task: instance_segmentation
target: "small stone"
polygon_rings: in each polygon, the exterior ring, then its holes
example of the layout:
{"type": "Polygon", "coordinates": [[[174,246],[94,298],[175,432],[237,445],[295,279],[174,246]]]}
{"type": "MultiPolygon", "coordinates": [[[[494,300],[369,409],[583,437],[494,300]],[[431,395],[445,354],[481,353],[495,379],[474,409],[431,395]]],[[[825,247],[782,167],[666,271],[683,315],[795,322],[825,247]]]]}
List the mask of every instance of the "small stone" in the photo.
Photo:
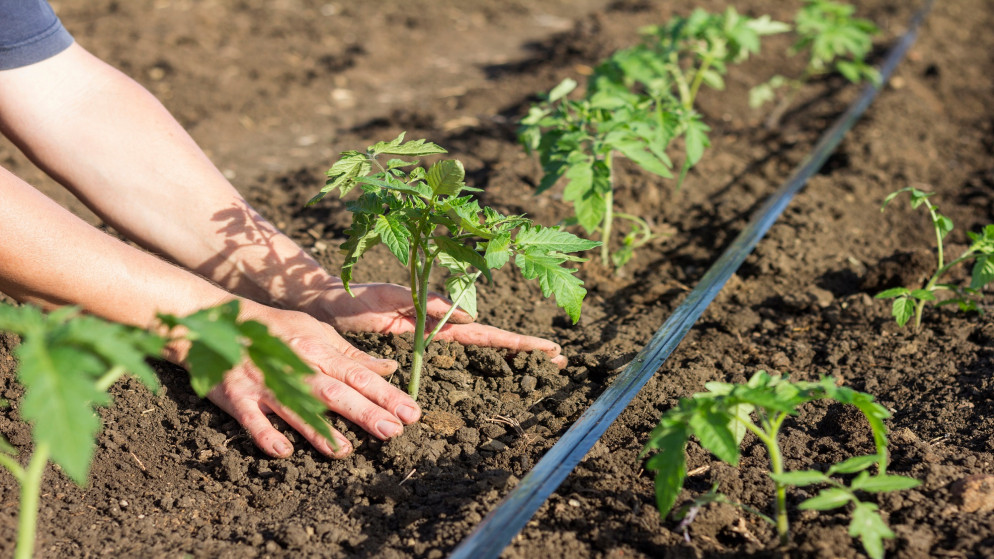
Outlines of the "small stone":
{"type": "Polygon", "coordinates": [[[440,354],[434,356],[430,362],[435,366],[444,369],[451,369],[455,364],[455,358],[450,355],[444,355],[440,354]]]}
{"type": "Polygon", "coordinates": [[[522,390],[526,392],[530,392],[535,390],[537,386],[537,378],[530,375],[526,375],[521,378],[520,382],[520,386],[522,390]]]}
{"type": "Polygon", "coordinates": [[[507,445],[496,439],[492,439],[481,445],[481,449],[485,450],[489,450],[499,452],[508,449],[507,445]]]}
{"type": "Polygon", "coordinates": [[[460,417],[454,414],[448,412],[437,410],[433,410],[424,413],[420,422],[430,431],[447,437],[454,434],[461,428],[465,426],[464,420],[460,417]]]}
{"type": "Polygon", "coordinates": [[[970,513],[975,512],[988,512],[994,510],[994,475],[984,474],[975,474],[957,481],[950,487],[954,500],[960,504],[961,511],[970,513]]]}
{"type": "Polygon", "coordinates": [[[582,505],[581,504],[577,499],[569,499],[568,502],[569,506],[573,507],[578,508],[582,505]]]}

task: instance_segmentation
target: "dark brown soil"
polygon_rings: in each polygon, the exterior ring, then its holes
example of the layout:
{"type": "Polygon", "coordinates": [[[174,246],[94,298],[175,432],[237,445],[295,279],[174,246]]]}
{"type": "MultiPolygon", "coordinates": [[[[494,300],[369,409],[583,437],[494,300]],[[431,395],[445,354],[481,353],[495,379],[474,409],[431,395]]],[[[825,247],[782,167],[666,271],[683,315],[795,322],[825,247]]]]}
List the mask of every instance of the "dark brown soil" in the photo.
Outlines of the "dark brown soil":
{"type": "MultiPolygon", "coordinates": [[[[745,102],[747,88],[778,72],[797,70],[799,62],[783,55],[786,39],[773,38],[765,55],[733,70],[726,92],[709,92],[701,100],[714,145],[681,190],[623,164],[618,203],[674,233],[641,251],[617,278],[588,262],[580,272],[590,291],[580,323],[573,327],[539,291],[510,271],[480,289],[482,322],[560,341],[571,360],[561,373],[538,355],[503,356],[493,350],[454,345],[433,347],[422,395],[425,419],[385,445],[353,430],[357,452],[344,461],[325,460],[298,438],[294,457],[275,461],[260,454],[235,421],[193,394],[182,370],[160,365],[164,388],[154,395],[132,380],[114,386],[88,488],[80,489],[54,468],[45,475],[38,538],[39,554],[48,557],[368,557],[442,557],[452,550],[521,478],[648,340],[761,202],[805,155],[818,135],[858,92],[835,78],[811,84],[780,130],[767,132],[745,102]]],[[[938,192],[934,199],[958,227],[950,238],[954,252],[968,242],[964,232],[994,221],[994,33],[994,10],[986,0],[939,2],[897,75],[819,174],[811,180],[664,366],[505,552],[505,557],[855,557],[863,552],[847,533],[848,516],[792,511],[794,542],[780,549],[770,528],[724,504],[707,508],[689,529],[689,541],[654,509],[653,481],[636,456],[662,412],[710,380],[742,381],[761,367],[809,380],[832,374],[891,408],[893,472],[919,478],[922,487],[877,499],[898,537],[887,548],[894,557],[994,557],[994,497],[964,477],[994,474],[994,326],[989,318],[928,308],[921,332],[896,328],[875,292],[927,277],[934,240],[928,221],[900,205],[878,212],[885,194],[911,184],[938,192]]],[[[540,168],[514,142],[515,122],[536,93],[635,40],[638,27],[696,7],[723,9],[725,1],[600,0],[531,2],[482,0],[355,3],[296,0],[230,2],[61,0],[58,13],[82,44],[139,80],[163,100],[256,207],[335,269],[337,236],[348,223],[338,201],[303,210],[335,154],[407,131],[449,147],[487,203],[552,224],[569,211],[556,196],[529,197],[540,168]]],[[[783,441],[789,469],[820,467],[872,449],[867,427],[857,414],[839,405],[811,405],[787,425],[783,441]]],[[[762,449],[749,441],[740,468],[727,467],[691,443],[686,499],[716,484],[734,500],[768,511],[772,490],[762,449]]],[[[0,395],[14,405],[0,414],[0,433],[28,455],[30,431],[19,421],[10,337],[0,339],[0,395]]],[[[892,0],[858,1],[859,13],[882,26],[881,51],[900,33],[915,7],[892,0]]],[[[13,478],[0,472],[0,556],[11,554],[16,530],[17,494],[13,478]]],[[[3,142],[0,161],[97,224],[96,220],[3,142]]],[[[358,266],[356,278],[404,279],[387,252],[375,252],[358,266]]],[[[354,342],[374,353],[406,361],[410,344],[403,338],[360,336],[354,342]]],[[[739,11],[788,19],[795,2],[736,1],[739,11]]],[[[809,495],[800,489],[789,496],[793,506],[809,495]]]]}

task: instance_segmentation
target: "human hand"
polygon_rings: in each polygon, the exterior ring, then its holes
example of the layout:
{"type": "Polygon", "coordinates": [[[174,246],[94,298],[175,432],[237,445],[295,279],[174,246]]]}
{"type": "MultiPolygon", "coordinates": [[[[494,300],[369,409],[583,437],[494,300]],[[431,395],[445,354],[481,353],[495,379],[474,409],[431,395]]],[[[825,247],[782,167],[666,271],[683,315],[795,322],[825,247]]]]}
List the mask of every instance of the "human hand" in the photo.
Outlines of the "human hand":
{"type": "MultiPolygon", "coordinates": [[[[248,307],[240,318],[257,320],[267,325],[272,333],[280,338],[315,370],[316,374],[308,379],[316,395],[331,411],[356,424],[380,439],[385,439],[401,434],[404,425],[416,422],[420,416],[420,408],[405,392],[387,382],[382,375],[392,374],[398,366],[395,361],[374,358],[351,345],[331,327],[303,313],[253,305],[248,307]]],[[[289,440],[271,424],[266,414],[275,413],[325,455],[341,458],[352,452],[352,445],[343,434],[332,429],[337,449],[306,423],[280,404],[264,385],[261,373],[249,363],[244,363],[226,374],[222,382],[209,393],[208,398],[243,425],[261,450],[274,457],[288,457],[294,450],[289,440]]]]}
{"type": "MultiPolygon", "coordinates": [[[[306,312],[332,325],[339,331],[357,331],[400,334],[414,331],[415,315],[410,289],[398,285],[383,283],[368,283],[350,285],[355,297],[350,296],[342,287],[327,290],[310,302],[306,312]]],[[[542,338],[518,334],[493,327],[474,323],[473,317],[461,309],[457,309],[438,333],[436,339],[456,341],[463,344],[507,348],[513,352],[528,351],[543,351],[560,368],[566,367],[567,360],[558,344],[542,338]]],[[[427,310],[428,318],[427,331],[432,330],[438,319],[442,318],[451,307],[451,303],[440,295],[432,293],[428,298],[427,310]]]]}

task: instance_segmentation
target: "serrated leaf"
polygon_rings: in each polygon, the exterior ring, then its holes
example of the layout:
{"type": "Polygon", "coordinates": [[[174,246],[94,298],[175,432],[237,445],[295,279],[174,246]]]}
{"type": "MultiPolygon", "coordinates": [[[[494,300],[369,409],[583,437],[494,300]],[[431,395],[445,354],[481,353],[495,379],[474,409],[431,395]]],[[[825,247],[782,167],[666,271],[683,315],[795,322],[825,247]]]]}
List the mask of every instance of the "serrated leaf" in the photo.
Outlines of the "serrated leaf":
{"type": "Polygon", "coordinates": [[[96,387],[95,378],[107,371],[105,364],[93,354],[65,346],[48,346],[43,336],[26,336],[14,352],[19,359],[18,378],[25,387],[25,393],[19,410],[22,417],[33,424],[32,437],[36,444],[45,443],[51,449],[51,460],[60,465],[69,477],[80,486],[85,485],[94,450],[96,433],[100,430],[100,422],[93,410],[93,406],[109,404],[110,396],[96,387]]]}
{"type": "Polygon", "coordinates": [[[443,195],[452,196],[456,196],[465,186],[464,180],[465,176],[465,171],[462,163],[458,160],[443,160],[435,163],[427,170],[426,180],[434,195],[438,196],[443,195]]]}
{"type": "Polygon", "coordinates": [[[169,315],[160,315],[160,319],[169,327],[180,325],[189,330],[185,336],[191,343],[186,359],[190,375],[191,385],[199,396],[204,397],[216,385],[221,382],[225,373],[242,361],[244,348],[237,322],[239,307],[238,300],[233,300],[225,304],[198,311],[185,317],[177,317],[169,315]]]}
{"type": "Polygon", "coordinates": [[[146,356],[159,356],[166,342],[163,338],[147,331],[114,323],[108,322],[92,316],[80,315],[65,324],[64,341],[96,354],[104,361],[108,368],[115,366],[121,366],[155,392],[159,385],[157,376],[146,361],[146,356]]]}
{"type": "Polygon", "coordinates": [[[606,210],[606,202],[604,198],[594,187],[594,174],[591,162],[583,162],[569,166],[564,175],[568,181],[563,193],[563,200],[572,203],[578,222],[589,234],[597,230],[604,218],[606,210]]]}
{"type": "Polygon", "coordinates": [[[395,140],[387,141],[380,141],[367,149],[374,156],[385,154],[390,155],[413,156],[417,157],[445,153],[448,151],[439,146],[424,139],[414,140],[404,143],[404,138],[407,132],[401,132],[395,140]]]}
{"type": "Polygon", "coordinates": [[[365,252],[380,242],[380,237],[373,229],[373,224],[367,215],[354,215],[352,226],[345,232],[348,236],[347,240],[341,245],[341,251],[345,256],[341,269],[340,277],[347,292],[351,295],[350,285],[354,266],[365,252]]]}
{"type": "Polygon", "coordinates": [[[463,273],[448,276],[445,281],[446,290],[450,299],[457,304],[457,306],[465,311],[475,318],[478,312],[477,305],[477,289],[474,274],[463,273]]]}
{"type": "Polygon", "coordinates": [[[689,421],[693,434],[698,438],[704,448],[726,463],[734,466],[738,464],[739,456],[739,449],[735,436],[728,427],[729,419],[728,414],[719,412],[709,406],[698,408],[696,413],[690,416],[689,421]]]}
{"type": "Polygon", "coordinates": [[[384,243],[395,257],[406,267],[408,265],[410,256],[410,240],[413,235],[407,228],[406,224],[404,223],[393,214],[386,214],[377,216],[373,231],[379,236],[380,241],[384,243]]]}
{"type": "Polygon", "coordinates": [[[859,538],[868,556],[872,559],[882,559],[884,555],[883,539],[893,539],[895,535],[881,518],[875,506],[869,503],[857,502],[852,514],[852,519],[849,526],[849,536],[859,538]]]}
{"type": "Polygon", "coordinates": [[[656,472],[655,479],[655,487],[657,507],[660,512],[661,517],[665,517],[673,508],[686,476],[686,466],[685,449],[689,434],[683,429],[674,429],[653,440],[654,447],[661,450],[646,462],[646,468],[656,472]]]}
{"type": "Polygon", "coordinates": [[[970,288],[979,290],[986,286],[989,282],[994,281],[994,256],[984,254],[978,257],[975,262],[971,274],[971,279],[970,288]]]}
{"type": "Polygon", "coordinates": [[[533,249],[520,252],[516,257],[515,262],[526,279],[538,279],[544,297],[555,296],[557,305],[563,308],[574,324],[579,320],[583,298],[586,294],[586,290],[582,287],[582,281],[574,276],[575,270],[562,267],[565,258],[553,256],[533,249]]]}
{"type": "Polygon", "coordinates": [[[497,269],[501,268],[509,261],[511,254],[510,248],[511,240],[511,235],[508,233],[502,233],[488,241],[485,251],[485,258],[487,265],[490,269],[497,269]]]}
{"type": "Polygon", "coordinates": [[[526,226],[522,227],[514,240],[514,244],[522,250],[537,249],[546,252],[556,251],[565,253],[585,251],[600,246],[601,242],[583,239],[559,227],[544,227],[540,225],[526,226]]]}
{"type": "Polygon", "coordinates": [[[802,510],[829,510],[843,506],[854,499],[850,493],[843,489],[834,487],[821,490],[815,497],[808,499],[799,504],[798,508],[802,510]]]}
{"type": "Polygon", "coordinates": [[[826,483],[831,480],[822,472],[811,470],[803,470],[801,471],[794,471],[777,474],[771,473],[769,477],[778,483],[798,487],[802,487],[818,483],[826,483]]]}
{"type": "Polygon", "coordinates": [[[484,257],[473,249],[445,236],[436,236],[432,238],[440,250],[456,260],[472,266],[481,271],[488,281],[493,282],[488,264],[484,257]]]}
{"type": "Polygon", "coordinates": [[[895,299],[892,305],[892,315],[895,319],[898,325],[902,327],[908,322],[915,312],[915,301],[909,297],[900,297],[895,299]]]}
{"type": "Polygon", "coordinates": [[[334,445],[334,439],[324,414],[327,410],[326,405],[313,395],[311,387],[305,380],[308,376],[314,375],[314,371],[281,340],[270,334],[266,325],[250,320],[239,324],[240,334],[249,340],[247,354],[255,366],[262,372],[265,385],[282,405],[291,411],[334,445]]]}
{"type": "Polygon", "coordinates": [[[366,156],[356,151],[341,152],[340,157],[326,173],[329,178],[320,192],[307,202],[307,205],[313,205],[331,191],[337,188],[340,192],[340,196],[344,196],[354,188],[358,178],[367,174],[371,168],[371,164],[366,156]]]}
{"type": "Polygon", "coordinates": [[[911,291],[910,296],[915,299],[923,301],[932,301],[936,300],[935,294],[931,291],[927,289],[915,289],[911,291]]]}
{"type": "Polygon", "coordinates": [[[673,175],[668,165],[669,162],[662,160],[654,154],[647,150],[645,143],[637,141],[628,141],[619,143],[612,144],[614,148],[631,160],[647,171],[666,178],[672,178],[673,175]]]}

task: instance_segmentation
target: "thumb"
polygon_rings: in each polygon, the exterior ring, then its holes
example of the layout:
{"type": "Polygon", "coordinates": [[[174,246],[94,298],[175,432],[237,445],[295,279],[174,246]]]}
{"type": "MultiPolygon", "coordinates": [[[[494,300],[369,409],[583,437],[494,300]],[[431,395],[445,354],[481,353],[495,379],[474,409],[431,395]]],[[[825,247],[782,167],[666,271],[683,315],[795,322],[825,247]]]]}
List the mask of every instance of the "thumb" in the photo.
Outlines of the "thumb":
{"type": "MultiPolygon", "coordinates": [[[[450,300],[436,293],[431,293],[428,298],[426,311],[428,316],[434,319],[441,319],[449,310],[454,305],[450,300]]],[[[448,322],[456,324],[467,324],[475,321],[475,317],[470,314],[461,308],[457,308],[450,317],[448,322]]]]}

